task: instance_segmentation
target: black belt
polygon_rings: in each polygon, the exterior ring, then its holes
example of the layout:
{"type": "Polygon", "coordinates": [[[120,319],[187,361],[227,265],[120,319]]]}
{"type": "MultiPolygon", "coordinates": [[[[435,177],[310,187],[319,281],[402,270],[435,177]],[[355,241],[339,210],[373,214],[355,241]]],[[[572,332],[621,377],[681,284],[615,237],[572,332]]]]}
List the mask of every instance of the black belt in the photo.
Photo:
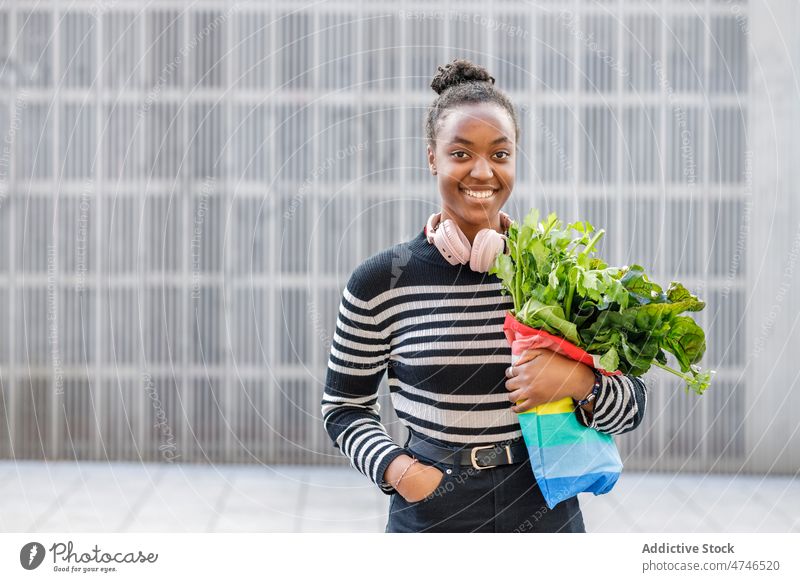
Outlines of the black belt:
{"type": "Polygon", "coordinates": [[[527,448],[522,438],[481,446],[454,449],[435,444],[428,440],[421,438],[412,432],[407,448],[414,453],[433,461],[452,465],[456,459],[457,464],[471,466],[477,469],[486,469],[502,465],[506,465],[523,462],[528,458],[527,448]]]}

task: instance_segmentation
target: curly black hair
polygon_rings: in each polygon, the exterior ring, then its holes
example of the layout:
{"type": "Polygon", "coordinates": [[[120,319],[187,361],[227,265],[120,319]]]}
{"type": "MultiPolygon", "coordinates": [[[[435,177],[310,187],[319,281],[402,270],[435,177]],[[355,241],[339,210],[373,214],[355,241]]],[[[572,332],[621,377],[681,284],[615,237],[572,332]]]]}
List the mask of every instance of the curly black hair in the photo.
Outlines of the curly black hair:
{"type": "Polygon", "coordinates": [[[448,110],[465,103],[477,103],[484,102],[495,103],[506,109],[514,125],[515,133],[515,141],[519,140],[520,131],[517,113],[512,103],[506,94],[494,87],[495,80],[485,68],[465,59],[455,59],[450,63],[438,67],[437,72],[431,83],[431,87],[438,95],[428,109],[425,124],[425,133],[428,144],[434,148],[439,121],[448,110]]]}

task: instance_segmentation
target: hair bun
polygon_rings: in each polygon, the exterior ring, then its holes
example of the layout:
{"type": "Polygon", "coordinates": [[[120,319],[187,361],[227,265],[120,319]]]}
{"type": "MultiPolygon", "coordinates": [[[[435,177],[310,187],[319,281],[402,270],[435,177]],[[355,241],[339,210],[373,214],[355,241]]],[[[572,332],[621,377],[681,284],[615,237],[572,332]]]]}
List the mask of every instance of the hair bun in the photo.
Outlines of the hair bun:
{"type": "Polygon", "coordinates": [[[455,59],[450,63],[437,67],[437,72],[431,83],[431,88],[438,94],[442,94],[446,89],[459,84],[470,82],[488,82],[494,85],[495,79],[488,72],[485,68],[470,61],[465,59],[455,59]]]}

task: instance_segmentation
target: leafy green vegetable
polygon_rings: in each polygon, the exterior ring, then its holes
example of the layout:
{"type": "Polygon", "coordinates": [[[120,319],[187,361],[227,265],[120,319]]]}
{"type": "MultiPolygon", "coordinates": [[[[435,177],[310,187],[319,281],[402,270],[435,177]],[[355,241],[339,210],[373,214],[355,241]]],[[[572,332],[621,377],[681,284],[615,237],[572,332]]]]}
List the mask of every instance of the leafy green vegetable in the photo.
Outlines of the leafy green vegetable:
{"type": "Polygon", "coordinates": [[[710,383],[713,371],[704,372],[697,365],[706,349],[704,332],[692,318],[682,313],[701,311],[706,305],[678,282],[672,282],[666,291],[656,283],[651,281],[642,266],[611,267],[594,255],[605,232],[594,228],[589,222],[581,221],[564,226],[554,213],[541,220],[538,210],[533,209],[520,224],[513,222],[508,231],[508,254],[501,254],[489,272],[498,276],[505,292],[512,296],[514,304],[513,316],[522,323],[562,337],[590,353],[600,355],[601,368],[638,376],[644,374],[654,365],[679,376],[696,394],[702,394],[710,383]],[[680,371],[667,366],[667,352],[676,358],[680,371]]]}

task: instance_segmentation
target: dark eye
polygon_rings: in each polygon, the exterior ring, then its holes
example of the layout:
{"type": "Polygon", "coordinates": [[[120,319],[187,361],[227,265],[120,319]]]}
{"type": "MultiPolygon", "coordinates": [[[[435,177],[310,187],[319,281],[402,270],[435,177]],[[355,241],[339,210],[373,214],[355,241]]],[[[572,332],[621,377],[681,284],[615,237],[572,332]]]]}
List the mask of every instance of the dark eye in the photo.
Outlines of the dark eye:
{"type": "MultiPolygon", "coordinates": [[[[500,151],[502,152],[497,152],[496,156],[497,155],[502,154],[505,154],[506,157],[510,157],[510,153],[505,151],[500,151]]],[[[506,158],[502,158],[500,159],[504,159],[506,158]]]]}
{"type": "MultiPolygon", "coordinates": [[[[457,156],[457,154],[465,154],[466,156],[466,152],[462,151],[456,151],[451,154],[453,156],[457,156]]],[[[457,158],[460,159],[465,159],[463,158],[457,158]]]]}

